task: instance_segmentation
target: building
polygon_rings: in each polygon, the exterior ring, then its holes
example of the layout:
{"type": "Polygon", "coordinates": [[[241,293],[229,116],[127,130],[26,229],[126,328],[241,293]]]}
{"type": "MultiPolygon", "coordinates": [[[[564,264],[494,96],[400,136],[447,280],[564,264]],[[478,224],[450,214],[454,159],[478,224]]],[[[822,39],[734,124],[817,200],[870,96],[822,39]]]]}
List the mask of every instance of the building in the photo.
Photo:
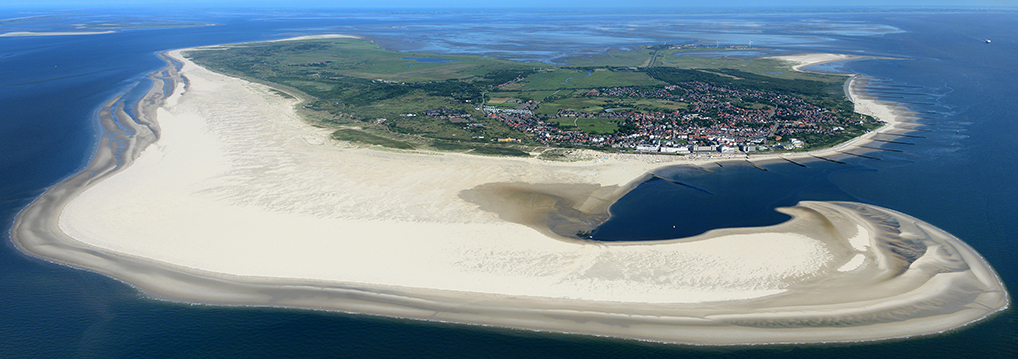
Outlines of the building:
{"type": "Polygon", "coordinates": [[[656,145],[651,145],[641,144],[636,146],[636,151],[643,152],[659,152],[661,148],[660,146],[656,145]]]}
{"type": "Polygon", "coordinates": [[[693,146],[693,147],[692,151],[695,152],[699,153],[708,152],[716,152],[717,150],[717,146],[710,145],[706,145],[704,146],[693,146]]]}
{"type": "Polygon", "coordinates": [[[690,152],[689,148],[684,146],[678,147],[669,147],[665,146],[667,147],[661,147],[660,150],[661,153],[683,154],[689,154],[690,152]]]}

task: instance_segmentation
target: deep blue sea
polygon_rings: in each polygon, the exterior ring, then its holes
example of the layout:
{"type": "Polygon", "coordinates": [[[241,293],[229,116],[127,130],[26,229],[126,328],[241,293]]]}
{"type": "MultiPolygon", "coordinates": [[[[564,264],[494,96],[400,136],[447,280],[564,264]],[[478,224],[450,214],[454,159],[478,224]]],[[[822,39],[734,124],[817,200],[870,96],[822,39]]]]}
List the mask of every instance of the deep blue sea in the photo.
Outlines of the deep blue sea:
{"type": "Polygon", "coordinates": [[[567,62],[634,45],[667,43],[752,44],[759,49],[745,55],[819,51],[905,58],[901,60],[860,60],[814,68],[818,70],[860,73],[872,78],[870,94],[902,103],[920,115],[921,130],[866,155],[878,158],[841,157],[844,164],[815,160],[802,167],[787,163],[763,164],[767,171],[737,163],[660,170],[660,175],[692,185],[678,186],[663,180],[648,180],[611,207],[614,217],[594,233],[600,239],[656,239],[690,235],[721,227],[769,225],[787,219],[772,209],[805,200],[853,200],[895,209],[943,228],[970,244],[992,264],[1012,291],[1018,289],[1018,243],[1013,239],[1018,231],[1018,100],[1018,12],[870,12],[866,13],[724,14],[377,12],[299,12],[103,13],[63,13],[33,21],[1,21],[34,14],[0,10],[0,32],[62,30],[75,23],[116,21],[207,22],[216,26],[148,28],[91,36],[0,37],[0,227],[0,358],[86,358],[473,357],[731,357],[1018,358],[1018,317],[1013,309],[961,330],[928,337],[855,344],[703,348],[559,334],[419,322],[347,314],[275,309],[213,307],[155,301],[112,279],[21,255],[9,241],[9,229],[18,211],[49,187],[81,169],[90,159],[99,136],[96,115],[101,105],[122,93],[135,100],[149,87],[144,75],[163,66],[155,52],[183,47],[274,39],[316,33],[368,34],[385,48],[441,54],[472,53],[524,61],[567,62]]]}

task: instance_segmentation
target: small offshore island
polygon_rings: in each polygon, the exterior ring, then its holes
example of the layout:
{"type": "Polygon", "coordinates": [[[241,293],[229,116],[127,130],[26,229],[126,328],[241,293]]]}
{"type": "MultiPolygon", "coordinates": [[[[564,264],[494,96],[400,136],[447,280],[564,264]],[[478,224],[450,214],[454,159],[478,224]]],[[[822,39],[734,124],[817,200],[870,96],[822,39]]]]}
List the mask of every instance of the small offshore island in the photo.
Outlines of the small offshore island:
{"type": "MultiPolygon", "coordinates": [[[[861,95],[843,76],[793,91],[793,78],[821,76],[790,71],[791,62],[760,61],[784,68],[787,81],[771,80],[770,90],[744,88],[744,79],[763,80],[748,70],[688,70],[648,66],[670,59],[664,49],[648,48],[647,66],[623,69],[574,69],[479,58],[414,55],[384,52],[366,40],[332,37],[178,50],[163,54],[168,66],[153,74],[154,88],[142,101],[136,123],[114,99],[98,114],[107,131],[88,169],[51,189],[20,214],[12,232],[15,244],[26,253],[119,278],[156,298],[203,303],[318,309],[436,321],[702,345],[836,342],[886,339],[939,333],[967,325],[1009,307],[1009,297],[998,275],[978,253],[954,236],[911,216],[871,205],[843,202],[807,202],[778,210],[794,218],[772,227],[718,229],[694,237],[642,242],[598,242],[577,238],[607,217],[608,206],[663,165],[697,164],[709,160],[677,155],[621,153],[709,145],[721,157],[725,146],[794,147],[785,137],[798,138],[803,151],[747,157],[757,163],[851,155],[880,131],[909,128],[902,111],[861,95]],[[334,61],[290,51],[286,61],[228,53],[271,49],[276,46],[332,52],[334,61]],[[849,90],[855,110],[887,123],[877,131],[877,120],[855,114],[831,89],[849,90]]],[[[808,55],[786,59],[801,64],[844,59],[842,55],[808,55]]]]}

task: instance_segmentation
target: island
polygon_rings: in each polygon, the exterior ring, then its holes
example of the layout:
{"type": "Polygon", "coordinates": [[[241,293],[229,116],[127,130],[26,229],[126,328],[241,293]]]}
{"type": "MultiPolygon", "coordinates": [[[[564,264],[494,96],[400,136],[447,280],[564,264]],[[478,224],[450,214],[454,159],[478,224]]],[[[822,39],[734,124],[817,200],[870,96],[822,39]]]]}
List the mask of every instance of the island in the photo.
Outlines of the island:
{"type": "MultiPolygon", "coordinates": [[[[648,49],[654,58],[641,70],[600,71],[505,63],[518,69],[499,77],[478,69],[467,82],[445,67],[501,61],[417,55],[409,60],[379,59],[380,64],[449,74],[449,81],[416,83],[407,78],[360,79],[319,70],[317,77],[350,84],[349,92],[326,98],[325,92],[348,91],[346,87],[322,87],[314,94],[316,83],[276,82],[258,69],[322,69],[344,60],[344,51],[334,51],[336,60],[278,63],[251,58],[243,75],[210,63],[200,66],[187,57],[275,46],[353,46],[349,51],[381,51],[360,39],[332,36],[251,45],[237,44],[166,52],[167,67],[152,74],[154,84],[136,119],[125,113],[122,99],[110,100],[99,113],[105,132],[93,162],[86,170],[49,190],[19,215],[12,232],[16,246],[29,254],[118,278],[155,298],[199,303],[329,310],[412,319],[700,345],[838,342],[887,339],[939,333],[970,324],[1009,307],[1009,296],[997,274],[977,252],[956,237],[909,215],[867,204],[843,202],[805,202],[781,210],[793,219],[769,227],[717,229],[694,237],[634,242],[586,241],[581,234],[606,218],[609,205],[662,166],[729,160],[764,162],[861,155],[876,132],[912,127],[903,111],[862,95],[849,80],[847,84],[855,109],[884,123],[877,129],[871,118],[816,104],[829,99],[738,87],[753,72],[718,69],[689,71],[648,66],[676,49],[648,49]],[[678,130],[700,146],[725,146],[724,126],[752,121],[726,119],[734,112],[783,116],[781,109],[814,110],[812,120],[782,118],[741,138],[742,144],[800,137],[803,149],[786,148],[763,155],[717,152],[717,158],[660,152],[681,146],[678,130]],[[582,79],[606,81],[592,90],[551,90],[532,83],[573,83],[582,79]],[[805,148],[847,134],[855,137],[832,148],[805,148]],[[622,142],[608,134],[624,134],[640,141],[622,142]],[[694,110],[704,122],[680,120],[694,110]],[[412,103],[404,96],[417,96],[426,103],[412,103]]],[[[833,54],[786,58],[783,66],[839,59],[833,54]]]]}

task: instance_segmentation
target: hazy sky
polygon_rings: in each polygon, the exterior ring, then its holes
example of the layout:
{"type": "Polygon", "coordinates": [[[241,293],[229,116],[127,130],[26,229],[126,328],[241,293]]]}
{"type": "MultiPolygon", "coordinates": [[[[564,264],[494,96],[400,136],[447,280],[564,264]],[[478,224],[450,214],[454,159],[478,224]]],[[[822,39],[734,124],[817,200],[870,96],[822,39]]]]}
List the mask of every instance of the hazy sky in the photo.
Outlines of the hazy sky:
{"type": "Polygon", "coordinates": [[[575,9],[592,8],[626,8],[630,9],[672,7],[686,8],[747,7],[783,7],[810,8],[830,6],[869,7],[925,7],[1018,6],[1018,0],[845,0],[827,1],[805,0],[715,0],[711,1],[697,0],[500,0],[385,0],[378,1],[350,0],[306,0],[302,1],[268,0],[2,0],[0,7],[37,8],[99,9],[109,7],[126,7],[169,6],[242,8],[247,7],[308,8],[511,8],[571,8],[575,9]]]}

